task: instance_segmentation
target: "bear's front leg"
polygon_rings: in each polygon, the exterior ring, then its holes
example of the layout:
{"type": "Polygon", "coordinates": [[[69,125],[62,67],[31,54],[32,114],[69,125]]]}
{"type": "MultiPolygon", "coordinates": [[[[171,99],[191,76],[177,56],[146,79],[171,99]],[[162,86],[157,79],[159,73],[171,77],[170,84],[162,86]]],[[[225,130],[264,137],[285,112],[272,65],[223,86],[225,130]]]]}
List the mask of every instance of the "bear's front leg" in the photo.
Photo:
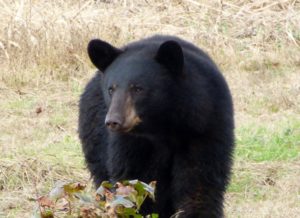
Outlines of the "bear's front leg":
{"type": "Polygon", "coordinates": [[[175,158],[176,162],[173,166],[172,175],[172,196],[173,206],[177,214],[173,217],[188,218],[220,218],[224,217],[223,210],[223,205],[224,195],[226,188],[228,174],[225,172],[227,171],[222,163],[199,156],[194,154],[179,155],[175,158]]]}
{"type": "Polygon", "coordinates": [[[179,192],[186,192],[179,196],[176,197],[177,201],[174,204],[176,211],[176,215],[173,217],[184,218],[220,218],[224,217],[223,212],[223,191],[212,187],[208,188],[209,187],[201,188],[200,184],[199,187],[189,188],[182,187],[182,191],[176,190],[179,192]]]}

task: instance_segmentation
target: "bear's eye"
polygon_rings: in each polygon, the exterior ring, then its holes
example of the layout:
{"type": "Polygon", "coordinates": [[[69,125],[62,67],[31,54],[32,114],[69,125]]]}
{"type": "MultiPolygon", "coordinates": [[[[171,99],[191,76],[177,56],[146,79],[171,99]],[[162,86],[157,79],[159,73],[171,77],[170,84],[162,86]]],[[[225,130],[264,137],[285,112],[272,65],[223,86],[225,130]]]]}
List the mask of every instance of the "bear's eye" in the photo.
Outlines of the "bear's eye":
{"type": "Polygon", "coordinates": [[[114,87],[109,87],[108,90],[109,95],[112,95],[114,91],[114,87]]]}
{"type": "Polygon", "coordinates": [[[139,93],[143,91],[143,87],[142,89],[141,87],[134,85],[131,86],[131,91],[133,91],[135,93],[139,93]]]}

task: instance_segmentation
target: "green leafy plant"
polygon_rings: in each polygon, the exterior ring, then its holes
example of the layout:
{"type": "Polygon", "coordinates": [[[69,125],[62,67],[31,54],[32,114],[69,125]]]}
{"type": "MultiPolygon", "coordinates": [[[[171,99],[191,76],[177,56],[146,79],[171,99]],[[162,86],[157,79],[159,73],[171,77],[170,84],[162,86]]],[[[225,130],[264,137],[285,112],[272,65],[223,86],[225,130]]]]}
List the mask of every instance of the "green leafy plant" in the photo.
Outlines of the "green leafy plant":
{"type": "MultiPolygon", "coordinates": [[[[86,218],[95,218],[102,217],[106,218],[129,217],[140,218],[144,217],[139,212],[144,200],[148,197],[154,201],[155,199],[154,195],[156,182],[152,182],[148,184],[137,180],[127,180],[113,184],[105,180],[93,195],[85,191],[86,185],[79,183],[70,183],[58,182],[52,190],[46,195],[42,196],[37,199],[37,206],[34,211],[33,218],[43,218],[66,217],[71,218],[75,217],[86,218]]],[[[158,214],[148,214],[146,218],[157,218],[158,214]]]]}

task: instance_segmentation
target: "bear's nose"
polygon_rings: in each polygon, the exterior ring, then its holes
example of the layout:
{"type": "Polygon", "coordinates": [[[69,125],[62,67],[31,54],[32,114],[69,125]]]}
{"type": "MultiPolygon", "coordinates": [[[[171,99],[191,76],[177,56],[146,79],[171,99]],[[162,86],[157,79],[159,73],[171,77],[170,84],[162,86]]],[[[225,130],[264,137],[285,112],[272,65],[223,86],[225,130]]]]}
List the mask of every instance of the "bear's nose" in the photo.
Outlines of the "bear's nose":
{"type": "Polygon", "coordinates": [[[105,121],[105,125],[110,129],[114,131],[117,131],[121,129],[121,123],[120,119],[112,118],[107,118],[105,121]]]}

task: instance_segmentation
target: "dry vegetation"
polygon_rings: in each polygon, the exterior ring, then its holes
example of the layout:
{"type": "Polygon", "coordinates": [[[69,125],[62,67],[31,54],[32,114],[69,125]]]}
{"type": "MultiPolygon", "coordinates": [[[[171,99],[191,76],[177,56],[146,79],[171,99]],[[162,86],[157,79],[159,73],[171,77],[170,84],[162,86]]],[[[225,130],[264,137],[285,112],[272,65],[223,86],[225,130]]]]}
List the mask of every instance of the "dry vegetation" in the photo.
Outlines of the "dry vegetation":
{"type": "Polygon", "coordinates": [[[226,210],[227,217],[299,217],[300,211],[300,56],[300,0],[294,0],[161,0],[101,0],[52,1],[40,0],[0,0],[0,155],[0,217],[29,217],[34,204],[28,200],[44,192],[58,179],[84,181],[89,177],[84,167],[76,131],[77,127],[77,105],[79,96],[85,83],[93,75],[93,69],[86,56],[86,45],[91,38],[98,37],[118,45],[156,33],[175,34],[195,43],[206,50],[218,63],[229,83],[233,93],[236,111],[237,133],[237,148],[233,179],[227,195],[226,210]]]}

